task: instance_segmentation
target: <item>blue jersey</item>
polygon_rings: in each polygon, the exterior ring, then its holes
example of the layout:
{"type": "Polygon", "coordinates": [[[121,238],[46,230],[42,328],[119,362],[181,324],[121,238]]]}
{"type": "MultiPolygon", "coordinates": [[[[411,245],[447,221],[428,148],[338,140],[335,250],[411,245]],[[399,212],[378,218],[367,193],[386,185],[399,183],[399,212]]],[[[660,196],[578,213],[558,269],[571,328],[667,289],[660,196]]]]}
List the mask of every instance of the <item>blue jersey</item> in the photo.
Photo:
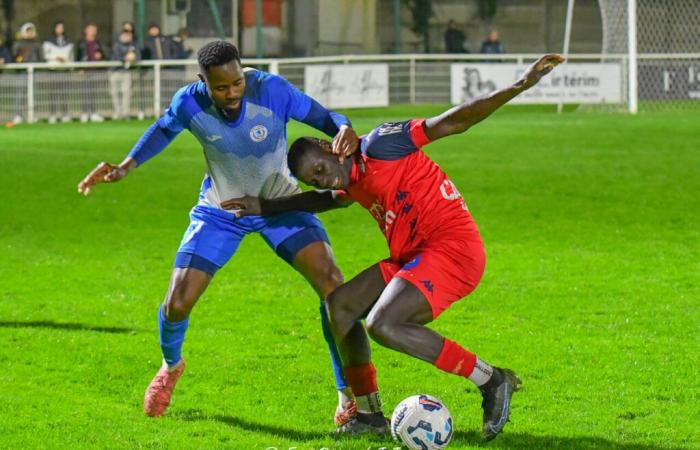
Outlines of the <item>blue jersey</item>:
{"type": "Polygon", "coordinates": [[[264,198],[275,198],[299,193],[299,189],[287,166],[286,123],[291,119],[304,122],[332,136],[336,133],[341,125],[349,123],[345,117],[328,111],[281,77],[253,69],[245,69],[246,88],[241,103],[239,117],[234,121],[227,120],[214,106],[207,93],[206,85],[200,81],[183,87],[174,96],[171,104],[164,114],[142,137],[130,153],[139,165],[162,150],[181,130],[188,129],[202,145],[208,168],[200,191],[199,204],[217,208],[223,200],[249,195],[264,198]]]}

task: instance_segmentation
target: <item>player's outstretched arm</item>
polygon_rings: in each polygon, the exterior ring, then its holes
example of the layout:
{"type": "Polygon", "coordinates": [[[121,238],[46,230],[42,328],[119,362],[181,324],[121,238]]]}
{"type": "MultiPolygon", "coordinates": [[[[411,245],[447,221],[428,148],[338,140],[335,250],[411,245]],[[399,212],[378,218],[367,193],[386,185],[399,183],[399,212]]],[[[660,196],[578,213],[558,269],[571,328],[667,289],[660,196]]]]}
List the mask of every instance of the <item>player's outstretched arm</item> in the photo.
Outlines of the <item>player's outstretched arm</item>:
{"type": "Polygon", "coordinates": [[[528,68],[520,79],[511,86],[491,93],[484,97],[454,107],[438,116],[427,119],[425,123],[425,131],[428,138],[432,141],[450,135],[462,133],[468,129],[486,118],[500,107],[521,93],[537,84],[542,77],[552,71],[554,67],[565,60],[560,54],[546,54],[540,58],[528,68]]]}
{"type": "Polygon", "coordinates": [[[308,191],[296,195],[274,199],[265,199],[249,196],[227,200],[221,203],[222,208],[228,210],[233,210],[235,217],[241,217],[253,215],[269,215],[281,213],[289,211],[305,211],[314,213],[321,212],[336,208],[345,207],[352,203],[346,196],[336,196],[332,191],[308,191]]]}
{"type": "Polygon", "coordinates": [[[99,183],[107,183],[119,181],[127,175],[137,164],[135,160],[131,157],[127,156],[121,164],[116,165],[105,162],[99,163],[96,168],[91,171],[78,185],[78,192],[87,196],[91,191],[93,186],[99,183]]]}

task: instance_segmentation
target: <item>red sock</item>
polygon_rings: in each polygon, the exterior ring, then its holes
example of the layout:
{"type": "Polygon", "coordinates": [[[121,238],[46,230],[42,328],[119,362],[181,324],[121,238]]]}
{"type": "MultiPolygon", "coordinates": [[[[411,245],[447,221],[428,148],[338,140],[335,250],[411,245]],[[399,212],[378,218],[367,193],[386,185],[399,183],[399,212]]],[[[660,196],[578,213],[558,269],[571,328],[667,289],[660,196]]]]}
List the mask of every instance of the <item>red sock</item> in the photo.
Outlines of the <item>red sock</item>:
{"type": "Polygon", "coordinates": [[[373,364],[371,362],[366,364],[355,366],[348,366],[344,367],[344,371],[347,381],[355,396],[360,396],[370,394],[378,391],[376,376],[376,370],[373,364]]]}
{"type": "Polygon", "coordinates": [[[443,347],[438,357],[433,363],[437,368],[446,372],[462,376],[468,378],[472,373],[476,363],[476,355],[466,350],[456,343],[447,339],[444,339],[443,347]]]}

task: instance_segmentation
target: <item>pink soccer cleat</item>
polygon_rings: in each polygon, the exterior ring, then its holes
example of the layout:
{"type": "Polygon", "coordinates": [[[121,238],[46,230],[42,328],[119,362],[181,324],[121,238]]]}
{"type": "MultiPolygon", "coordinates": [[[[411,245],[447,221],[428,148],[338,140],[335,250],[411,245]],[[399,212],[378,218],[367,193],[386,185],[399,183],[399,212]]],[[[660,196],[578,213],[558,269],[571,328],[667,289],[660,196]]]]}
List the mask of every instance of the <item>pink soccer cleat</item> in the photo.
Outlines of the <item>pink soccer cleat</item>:
{"type": "Polygon", "coordinates": [[[148,416],[155,417],[161,416],[170,404],[171,396],[176,383],[184,371],[185,367],[185,362],[182,358],[173,370],[168,370],[168,366],[164,363],[149,385],[145,393],[144,400],[144,411],[148,416]]]}

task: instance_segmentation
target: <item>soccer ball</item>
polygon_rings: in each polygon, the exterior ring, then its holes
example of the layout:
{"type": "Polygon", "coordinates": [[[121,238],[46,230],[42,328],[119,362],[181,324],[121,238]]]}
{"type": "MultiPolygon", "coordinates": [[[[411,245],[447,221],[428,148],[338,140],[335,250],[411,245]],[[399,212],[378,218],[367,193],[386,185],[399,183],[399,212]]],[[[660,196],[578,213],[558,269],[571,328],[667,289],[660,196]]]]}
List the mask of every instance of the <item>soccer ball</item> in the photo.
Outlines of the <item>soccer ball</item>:
{"type": "Polygon", "coordinates": [[[453,426],[451,414],[443,403],[438,398],[422,394],[409,397],[402,401],[394,410],[391,421],[391,430],[394,440],[401,440],[408,448],[416,450],[436,450],[445,448],[451,440],[453,433],[453,426]]]}

